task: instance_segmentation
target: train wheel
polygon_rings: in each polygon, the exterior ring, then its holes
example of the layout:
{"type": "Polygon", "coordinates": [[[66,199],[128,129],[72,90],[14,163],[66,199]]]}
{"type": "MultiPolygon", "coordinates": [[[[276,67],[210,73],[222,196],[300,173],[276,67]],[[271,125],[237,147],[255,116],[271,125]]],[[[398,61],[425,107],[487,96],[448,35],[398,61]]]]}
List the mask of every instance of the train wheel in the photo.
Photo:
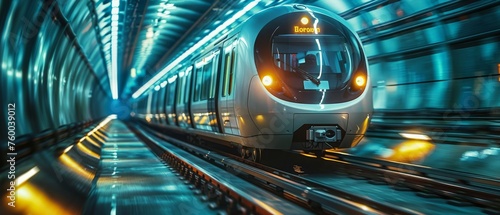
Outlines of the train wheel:
{"type": "Polygon", "coordinates": [[[262,149],[258,148],[252,148],[251,150],[251,154],[250,159],[254,162],[260,162],[262,154],[262,149]]]}

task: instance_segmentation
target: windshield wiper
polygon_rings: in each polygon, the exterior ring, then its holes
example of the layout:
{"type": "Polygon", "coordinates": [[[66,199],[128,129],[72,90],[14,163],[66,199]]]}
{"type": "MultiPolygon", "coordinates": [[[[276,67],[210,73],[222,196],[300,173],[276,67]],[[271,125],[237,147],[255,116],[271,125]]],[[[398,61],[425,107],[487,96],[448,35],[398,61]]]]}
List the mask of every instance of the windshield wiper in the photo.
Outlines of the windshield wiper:
{"type": "Polygon", "coordinates": [[[309,80],[318,86],[319,86],[321,81],[308,72],[298,67],[294,68],[292,70],[299,73],[307,79],[309,80]]]}
{"type": "MultiPolygon", "coordinates": [[[[319,86],[321,81],[308,72],[298,67],[293,68],[294,67],[289,66],[291,65],[288,63],[284,63],[295,72],[296,72],[302,75],[307,80],[309,80],[318,86],[319,86]]],[[[275,59],[278,61],[280,61],[280,59],[275,59]]]]}

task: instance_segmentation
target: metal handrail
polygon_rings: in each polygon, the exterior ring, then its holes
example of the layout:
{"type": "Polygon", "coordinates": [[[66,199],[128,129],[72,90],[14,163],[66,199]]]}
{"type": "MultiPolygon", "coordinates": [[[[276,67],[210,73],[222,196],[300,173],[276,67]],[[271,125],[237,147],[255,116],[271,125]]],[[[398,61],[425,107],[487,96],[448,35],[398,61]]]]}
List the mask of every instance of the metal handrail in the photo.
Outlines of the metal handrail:
{"type": "MultiPolygon", "coordinates": [[[[20,136],[16,139],[15,144],[16,161],[20,162],[30,156],[39,151],[57,144],[61,141],[75,135],[96,122],[98,122],[102,119],[95,119],[81,122],[62,125],[57,128],[52,128],[46,129],[36,134],[27,134],[20,136]]],[[[4,162],[0,168],[0,172],[5,171],[7,167],[7,163],[4,162]]]]}

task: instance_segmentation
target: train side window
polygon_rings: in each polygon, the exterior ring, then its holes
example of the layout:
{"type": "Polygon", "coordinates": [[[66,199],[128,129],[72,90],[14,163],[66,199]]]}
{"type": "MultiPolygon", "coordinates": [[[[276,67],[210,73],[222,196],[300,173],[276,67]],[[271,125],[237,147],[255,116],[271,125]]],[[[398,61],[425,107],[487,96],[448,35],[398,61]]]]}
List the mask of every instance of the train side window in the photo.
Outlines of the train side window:
{"type": "Polygon", "coordinates": [[[169,96],[168,98],[167,105],[173,105],[175,97],[175,88],[176,84],[175,80],[174,82],[168,84],[167,87],[167,92],[169,96]]]}
{"type": "Polygon", "coordinates": [[[200,78],[200,92],[199,101],[207,100],[205,99],[207,98],[206,91],[206,74],[207,70],[205,66],[204,65],[201,69],[200,78]]]}
{"type": "Polygon", "coordinates": [[[157,112],[156,110],[156,112],[159,114],[161,114],[162,107],[161,105],[162,97],[164,94],[163,89],[159,89],[161,90],[157,91],[156,100],[156,104],[155,104],[157,112]]]}
{"type": "Polygon", "coordinates": [[[228,53],[225,53],[223,77],[222,90],[222,97],[223,97],[227,96],[228,88],[228,84],[230,68],[231,52],[226,52],[228,53]]]}
{"type": "Polygon", "coordinates": [[[147,97],[143,97],[142,104],[142,112],[143,114],[147,114],[148,112],[148,104],[149,96],[147,97]]]}
{"type": "Polygon", "coordinates": [[[190,88],[191,83],[191,79],[192,73],[191,74],[192,67],[190,67],[185,73],[185,87],[184,102],[186,105],[189,101],[189,97],[191,90],[191,86],[190,88]]]}
{"type": "Polygon", "coordinates": [[[218,63],[219,55],[217,54],[215,54],[212,60],[213,64],[212,69],[212,71],[210,75],[209,95],[210,100],[211,99],[215,97],[216,80],[215,80],[217,76],[216,73],[217,73],[219,64],[218,63]]]}
{"type": "Polygon", "coordinates": [[[146,112],[147,114],[151,114],[151,105],[153,92],[150,92],[148,95],[147,103],[147,107],[146,112]]]}
{"type": "Polygon", "coordinates": [[[166,91],[167,90],[163,88],[161,89],[160,89],[159,93],[157,106],[158,106],[159,113],[163,113],[165,108],[164,107],[164,99],[166,91]]]}
{"type": "Polygon", "coordinates": [[[138,109],[138,113],[143,114],[145,113],[146,105],[145,100],[146,102],[145,97],[142,97],[140,101],[139,102],[138,109]]]}
{"type": "Polygon", "coordinates": [[[170,84],[168,84],[165,88],[165,99],[164,103],[165,109],[167,109],[166,106],[168,106],[168,104],[169,106],[168,101],[172,96],[169,91],[170,84]]]}
{"type": "Polygon", "coordinates": [[[165,113],[167,109],[166,106],[167,99],[168,95],[167,88],[165,87],[161,90],[163,91],[161,105],[160,103],[161,107],[162,105],[163,113],[165,113]]]}
{"type": "Polygon", "coordinates": [[[152,90],[154,91],[151,94],[151,101],[149,105],[150,105],[150,114],[155,114],[156,109],[155,111],[156,106],[155,108],[156,95],[156,91],[152,90]]]}
{"type": "Polygon", "coordinates": [[[154,89],[150,95],[151,97],[149,104],[150,108],[149,113],[154,115],[156,112],[156,108],[155,103],[156,105],[156,99],[157,91],[154,91],[154,89]]]}
{"type": "Polygon", "coordinates": [[[184,91],[180,89],[183,89],[185,83],[185,79],[184,77],[180,77],[179,79],[178,77],[178,82],[177,97],[176,104],[181,104],[182,99],[184,95],[184,91]]]}
{"type": "Polygon", "coordinates": [[[157,112],[158,114],[158,106],[157,106],[159,98],[159,91],[156,91],[153,95],[153,102],[152,100],[153,104],[152,102],[153,109],[153,113],[155,116],[156,117],[157,112]]]}
{"type": "Polygon", "coordinates": [[[210,85],[211,77],[213,70],[213,59],[210,60],[210,61],[203,66],[203,77],[202,84],[201,95],[200,100],[206,100],[210,91],[210,85]]]}
{"type": "Polygon", "coordinates": [[[194,88],[193,101],[195,101],[195,102],[200,100],[201,88],[203,71],[203,67],[200,67],[195,69],[195,77],[194,88]]]}
{"type": "Polygon", "coordinates": [[[235,63],[236,57],[236,53],[235,48],[232,49],[231,58],[231,63],[229,77],[228,95],[231,95],[233,88],[233,80],[235,68],[236,62],[235,63]]]}

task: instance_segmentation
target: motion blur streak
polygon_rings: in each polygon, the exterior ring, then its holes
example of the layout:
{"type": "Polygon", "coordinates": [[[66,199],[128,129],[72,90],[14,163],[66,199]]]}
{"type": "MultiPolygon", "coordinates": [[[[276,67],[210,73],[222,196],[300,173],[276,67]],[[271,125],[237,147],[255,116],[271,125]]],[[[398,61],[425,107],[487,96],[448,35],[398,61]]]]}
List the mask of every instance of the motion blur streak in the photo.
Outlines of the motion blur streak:
{"type": "Polygon", "coordinates": [[[92,180],[93,176],[94,177],[92,173],[87,170],[87,169],[83,167],[67,154],[62,154],[59,158],[59,159],[62,163],[64,165],[70,169],[76,174],[89,180],[92,180]]]}
{"type": "MultiPolygon", "coordinates": [[[[8,211],[3,211],[2,214],[27,214],[34,215],[57,214],[74,214],[79,212],[77,211],[72,211],[72,209],[66,208],[58,203],[53,201],[48,194],[41,189],[29,183],[27,183],[22,185],[18,188],[16,202],[16,207],[8,207],[8,211]]],[[[3,204],[7,204],[7,198],[4,198],[3,204]]]]}
{"type": "Polygon", "coordinates": [[[385,159],[396,161],[403,162],[414,162],[422,159],[432,152],[435,147],[435,145],[427,141],[419,140],[410,140],[400,143],[402,144],[397,145],[392,149],[393,153],[385,159]]]}

